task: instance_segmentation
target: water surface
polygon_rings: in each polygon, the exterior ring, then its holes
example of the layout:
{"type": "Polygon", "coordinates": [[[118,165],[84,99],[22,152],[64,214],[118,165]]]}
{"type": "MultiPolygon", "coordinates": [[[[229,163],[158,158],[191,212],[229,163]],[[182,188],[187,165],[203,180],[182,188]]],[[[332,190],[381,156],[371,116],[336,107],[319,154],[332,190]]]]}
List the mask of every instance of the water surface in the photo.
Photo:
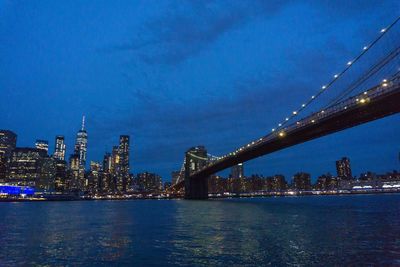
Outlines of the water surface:
{"type": "Polygon", "coordinates": [[[359,195],[357,196],[324,196],[232,199],[201,201],[166,200],[101,201],[0,203],[0,266],[29,266],[33,265],[108,266],[112,265],[157,266],[245,266],[267,265],[276,266],[289,265],[318,266],[343,265],[400,265],[400,195],[359,195]]]}

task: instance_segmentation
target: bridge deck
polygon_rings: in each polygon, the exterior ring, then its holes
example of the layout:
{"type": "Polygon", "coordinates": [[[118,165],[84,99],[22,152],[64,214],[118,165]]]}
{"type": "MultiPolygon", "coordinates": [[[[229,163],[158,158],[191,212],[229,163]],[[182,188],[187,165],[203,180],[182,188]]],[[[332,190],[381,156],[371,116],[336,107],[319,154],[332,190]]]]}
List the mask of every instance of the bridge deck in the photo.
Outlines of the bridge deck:
{"type": "Polygon", "coordinates": [[[400,112],[400,85],[397,83],[391,85],[377,86],[366,92],[348,99],[323,111],[317,112],[275,133],[259,139],[244,147],[213,163],[195,173],[191,174],[190,178],[193,179],[207,177],[215,173],[238,164],[297,144],[298,144],[361,124],[391,115],[400,112]]]}

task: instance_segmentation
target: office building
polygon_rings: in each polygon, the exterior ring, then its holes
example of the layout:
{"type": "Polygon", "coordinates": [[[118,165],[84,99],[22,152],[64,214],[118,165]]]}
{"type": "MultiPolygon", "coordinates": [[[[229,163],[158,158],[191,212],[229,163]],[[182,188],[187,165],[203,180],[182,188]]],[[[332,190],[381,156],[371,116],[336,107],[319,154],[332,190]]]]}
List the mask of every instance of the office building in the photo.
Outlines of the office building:
{"type": "Polygon", "coordinates": [[[15,148],[12,153],[10,161],[9,172],[7,182],[13,183],[21,185],[31,186],[35,187],[41,175],[42,160],[47,156],[44,150],[40,149],[23,147],[24,148],[15,148]]]}
{"type": "Polygon", "coordinates": [[[66,147],[65,140],[64,136],[56,136],[55,141],[55,148],[54,152],[53,157],[59,160],[65,161],[66,147]]]}
{"type": "Polygon", "coordinates": [[[311,179],[310,174],[302,172],[298,173],[296,173],[293,177],[292,187],[296,190],[311,190],[311,179]]]}
{"type": "Polygon", "coordinates": [[[240,163],[236,165],[231,168],[231,177],[235,179],[236,178],[240,179],[244,178],[244,172],[243,163],[240,163]]]}
{"type": "Polygon", "coordinates": [[[116,162],[117,190],[120,192],[125,192],[127,189],[129,177],[129,169],[130,171],[129,164],[129,136],[127,135],[121,135],[120,138],[118,149],[118,162],[116,162]]]}
{"type": "Polygon", "coordinates": [[[160,176],[156,174],[152,173],[145,172],[143,173],[139,173],[136,178],[136,184],[138,188],[139,191],[144,192],[158,192],[162,190],[162,180],[160,176]]]}
{"type": "Polygon", "coordinates": [[[0,182],[5,182],[7,176],[10,158],[13,150],[15,149],[16,145],[17,135],[13,132],[9,130],[0,130],[0,182]]]}
{"type": "Polygon", "coordinates": [[[337,176],[341,179],[351,179],[352,177],[352,173],[350,163],[350,159],[346,157],[343,157],[343,158],[337,161],[336,160],[336,164],[337,176]]]}

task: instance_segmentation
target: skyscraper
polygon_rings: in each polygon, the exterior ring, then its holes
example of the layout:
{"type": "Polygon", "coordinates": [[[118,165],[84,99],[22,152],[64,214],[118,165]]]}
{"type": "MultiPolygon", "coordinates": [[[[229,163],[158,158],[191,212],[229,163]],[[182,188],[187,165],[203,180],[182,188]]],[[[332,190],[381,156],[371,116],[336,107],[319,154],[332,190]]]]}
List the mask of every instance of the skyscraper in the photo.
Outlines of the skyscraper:
{"type": "Polygon", "coordinates": [[[48,146],[49,148],[48,141],[46,140],[38,140],[40,139],[36,140],[35,145],[36,148],[41,150],[45,151],[46,155],[48,152],[48,146]]]}
{"type": "Polygon", "coordinates": [[[0,130],[0,154],[7,156],[5,157],[10,157],[12,152],[15,149],[16,145],[17,135],[13,132],[9,130],[0,130]]]}
{"type": "Polygon", "coordinates": [[[82,121],[82,126],[80,130],[78,131],[75,144],[74,153],[79,156],[79,165],[83,166],[84,170],[86,165],[87,144],[87,133],[85,129],[85,116],[83,116],[82,121]]]}
{"type": "Polygon", "coordinates": [[[112,191],[112,173],[113,161],[111,153],[107,152],[106,152],[103,159],[103,167],[102,165],[103,172],[103,177],[102,175],[103,182],[102,180],[103,188],[103,192],[108,192],[112,191]]]}
{"type": "Polygon", "coordinates": [[[0,130],[0,182],[5,182],[6,177],[7,175],[9,163],[12,152],[15,148],[16,147],[16,143],[17,135],[13,132],[9,130],[0,130]]]}
{"type": "Polygon", "coordinates": [[[54,158],[58,159],[59,160],[65,160],[65,156],[66,148],[64,136],[56,136],[55,143],[54,158]]]}
{"type": "Polygon", "coordinates": [[[126,192],[129,176],[129,136],[127,135],[121,135],[120,138],[118,149],[118,158],[119,158],[116,168],[117,166],[117,187],[118,191],[122,192],[126,192]]]}
{"type": "Polygon", "coordinates": [[[240,163],[236,165],[231,168],[231,177],[235,179],[243,178],[244,176],[243,163],[240,163]]]}
{"type": "Polygon", "coordinates": [[[80,162],[79,154],[72,154],[69,159],[69,166],[70,166],[69,170],[69,174],[68,189],[75,191],[76,190],[81,190],[83,189],[84,181],[84,170],[80,162]]]}
{"type": "Polygon", "coordinates": [[[351,179],[352,177],[352,175],[350,163],[350,159],[346,157],[343,157],[343,158],[337,161],[336,160],[336,164],[337,176],[342,179],[351,179]]]}

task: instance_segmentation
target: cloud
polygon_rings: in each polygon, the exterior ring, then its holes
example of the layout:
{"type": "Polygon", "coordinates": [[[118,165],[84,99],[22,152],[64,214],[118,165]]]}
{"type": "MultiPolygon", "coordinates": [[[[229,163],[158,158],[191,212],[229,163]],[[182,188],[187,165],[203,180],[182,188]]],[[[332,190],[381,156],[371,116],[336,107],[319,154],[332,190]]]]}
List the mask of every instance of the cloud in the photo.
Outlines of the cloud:
{"type": "Polygon", "coordinates": [[[139,54],[141,59],[148,64],[162,64],[173,65],[182,62],[188,58],[199,53],[226,33],[234,29],[255,17],[262,15],[272,16],[291,1],[188,1],[176,3],[171,5],[170,9],[166,11],[166,15],[154,18],[147,22],[142,30],[143,34],[139,33],[135,39],[130,42],[114,46],[114,50],[135,52],[139,54]]]}

